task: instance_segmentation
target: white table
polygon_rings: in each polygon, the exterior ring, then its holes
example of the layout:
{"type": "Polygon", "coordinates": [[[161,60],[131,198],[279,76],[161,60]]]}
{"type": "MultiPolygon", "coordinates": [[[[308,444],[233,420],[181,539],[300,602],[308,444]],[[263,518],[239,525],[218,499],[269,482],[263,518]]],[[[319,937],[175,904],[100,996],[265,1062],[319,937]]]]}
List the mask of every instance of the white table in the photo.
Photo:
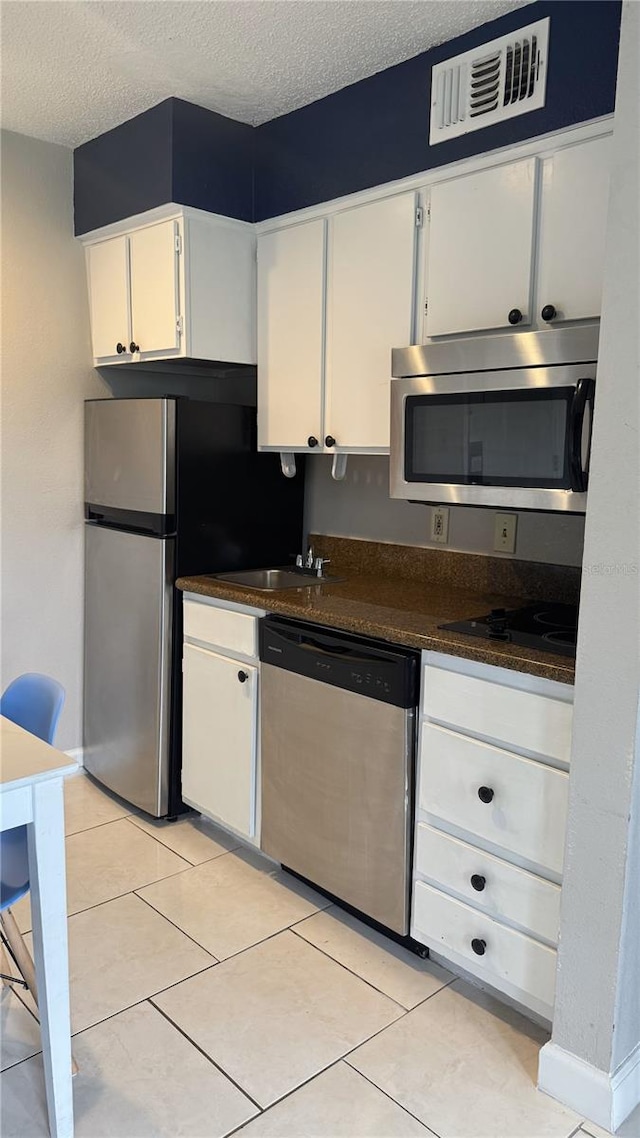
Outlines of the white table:
{"type": "Polygon", "coordinates": [[[73,1119],[65,869],[63,777],[74,771],[78,765],[65,755],[0,715],[0,830],[27,824],[34,953],[49,1122],[52,1138],[73,1138],[73,1119]]]}

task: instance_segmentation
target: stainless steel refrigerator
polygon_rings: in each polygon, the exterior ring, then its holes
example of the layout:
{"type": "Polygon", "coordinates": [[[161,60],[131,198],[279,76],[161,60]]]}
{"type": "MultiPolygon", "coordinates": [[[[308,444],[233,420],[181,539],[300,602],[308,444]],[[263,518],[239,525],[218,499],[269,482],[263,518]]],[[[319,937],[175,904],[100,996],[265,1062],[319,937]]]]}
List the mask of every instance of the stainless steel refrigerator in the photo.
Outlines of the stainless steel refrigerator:
{"type": "Polygon", "coordinates": [[[283,478],[278,456],[256,452],[256,413],[254,408],[177,398],[91,400],[85,403],[85,607],[84,764],[90,773],[114,792],[155,817],[174,816],[180,812],[182,605],[174,584],[176,577],[287,563],[302,544],[303,477],[283,478]]]}

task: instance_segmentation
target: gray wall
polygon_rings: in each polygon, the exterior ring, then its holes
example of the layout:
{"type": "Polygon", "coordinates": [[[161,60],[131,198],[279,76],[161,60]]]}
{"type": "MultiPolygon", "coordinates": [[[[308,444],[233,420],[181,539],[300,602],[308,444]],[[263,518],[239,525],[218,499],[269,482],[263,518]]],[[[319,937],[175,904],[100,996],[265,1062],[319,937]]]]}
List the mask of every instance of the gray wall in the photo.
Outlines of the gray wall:
{"type": "Polygon", "coordinates": [[[599,398],[595,416],[579,632],[569,813],[564,880],[554,1043],[605,1073],[614,1071],[640,1041],[640,764],[638,726],[640,683],[640,354],[638,323],[640,308],[640,152],[640,4],[624,3],[616,106],[598,378],[599,398]]]}
{"type": "MultiPolygon", "coordinates": [[[[431,507],[389,499],[389,459],[383,456],[349,456],[345,481],[337,482],[331,478],[331,457],[322,455],[307,457],[307,475],[305,529],[309,532],[442,549],[429,539],[431,507]]],[[[450,508],[448,549],[557,564],[581,565],[585,519],[579,517],[520,512],[518,520],[515,555],[494,553],[493,546],[495,510],[459,506],[450,508]]]]}
{"type": "Polygon", "coordinates": [[[2,445],[2,618],[1,687],[23,671],[42,671],[58,678],[66,688],[67,698],[56,742],[64,749],[81,745],[83,589],[82,456],[83,399],[105,393],[92,367],[83,251],[73,236],[72,151],[6,131],[2,135],[2,445]]]}

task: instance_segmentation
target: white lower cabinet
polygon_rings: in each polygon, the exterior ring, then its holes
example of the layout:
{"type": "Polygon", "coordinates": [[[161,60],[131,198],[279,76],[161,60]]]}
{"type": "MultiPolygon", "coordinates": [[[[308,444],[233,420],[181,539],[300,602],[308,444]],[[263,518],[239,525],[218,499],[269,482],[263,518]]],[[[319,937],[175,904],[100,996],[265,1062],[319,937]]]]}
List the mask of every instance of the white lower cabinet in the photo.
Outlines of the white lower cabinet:
{"type": "Polygon", "coordinates": [[[258,795],[258,723],[259,667],[257,658],[252,661],[244,654],[229,656],[224,653],[226,635],[238,625],[246,646],[256,645],[257,617],[192,601],[185,601],[185,640],[183,650],[183,720],[182,797],[186,803],[230,830],[254,842],[257,838],[259,810],[258,795]],[[215,640],[214,646],[205,642],[205,638],[215,640]],[[220,640],[224,651],[218,650],[220,640]]]}
{"type": "Polygon", "coordinates": [[[558,939],[561,887],[556,884],[424,823],[418,823],[416,838],[416,875],[454,895],[498,920],[506,922],[555,946],[558,939]]]}
{"type": "Polygon", "coordinates": [[[435,653],[423,653],[411,935],[458,968],[472,974],[547,1020],[552,1020],[569,774],[557,764],[569,756],[573,689],[565,685],[435,653]],[[535,760],[520,752],[535,750],[535,760]]]}
{"type": "Polygon", "coordinates": [[[540,1015],[551,1018],[555,989],[556,955],[555,950],[489,917],[422,882],[417,882],[414,889],[415,927],[428,930],[429,943],[444,956],[452,954],[453,962],[484,979],[489,984],[524,1002],[540,1015]]]}

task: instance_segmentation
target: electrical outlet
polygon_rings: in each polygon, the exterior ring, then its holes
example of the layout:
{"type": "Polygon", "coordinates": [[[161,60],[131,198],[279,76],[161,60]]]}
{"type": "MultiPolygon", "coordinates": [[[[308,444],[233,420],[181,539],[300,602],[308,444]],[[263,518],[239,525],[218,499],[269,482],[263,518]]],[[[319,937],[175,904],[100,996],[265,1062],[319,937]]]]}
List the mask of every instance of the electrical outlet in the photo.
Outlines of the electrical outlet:
{"type": "Polygon", "coordinates": [[[438,506],[431,509],[431,540],[437,543],[447,544],[448,540],[449,518],[449,507],[438,506]]]}
{"type": "Polygon", "coordinates": [[[517,514],[505,513],[496,513],[495,518],[494,541],[494,550],[500,552],[511,553],[515,552],[516,544],[517,514]]]}

